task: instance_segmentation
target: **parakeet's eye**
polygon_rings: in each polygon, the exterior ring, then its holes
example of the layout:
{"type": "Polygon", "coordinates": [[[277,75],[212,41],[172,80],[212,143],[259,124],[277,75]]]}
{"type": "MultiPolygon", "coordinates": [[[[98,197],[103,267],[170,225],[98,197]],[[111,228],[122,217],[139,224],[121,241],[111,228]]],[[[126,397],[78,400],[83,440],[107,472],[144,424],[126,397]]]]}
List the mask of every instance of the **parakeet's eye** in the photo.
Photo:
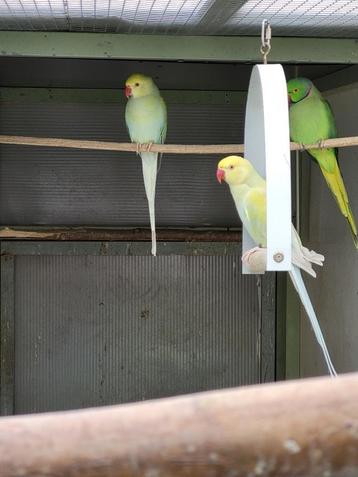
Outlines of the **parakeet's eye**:
{"type": "Polygon", "coordinates": [[[138,87],[139,85],[138,81],[136,84],[135,82],[135,86],[138,87]]]}
{"type": "Polygon", "coordinates": [[[296,93],[300,90],[297,88],[296,88],[292,91],[295,93],[296,93]]]}
{"type": "Polygon", "coordinates": [[[234,167],[232,164],[230,167],[229,165],[229,169],[232,169],[230,170],[234,169],[234,167]]]}

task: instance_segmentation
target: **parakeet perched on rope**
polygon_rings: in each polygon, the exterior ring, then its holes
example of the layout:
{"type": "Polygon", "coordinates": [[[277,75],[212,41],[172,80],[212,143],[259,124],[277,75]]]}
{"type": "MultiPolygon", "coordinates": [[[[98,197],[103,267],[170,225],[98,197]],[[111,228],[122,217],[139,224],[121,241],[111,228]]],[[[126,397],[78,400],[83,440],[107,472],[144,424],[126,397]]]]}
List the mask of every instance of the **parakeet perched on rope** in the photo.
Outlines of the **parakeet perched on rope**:
{"type": "MultiPolygon", "coordinates": [[[[224,180],[229,186],[238,213],[243,224],[251,237],[259,246],[243,254],[243,260],[254,273],[263,272],[266,268],[266,249],[267,244],[266,215],[266,182],[257,172],[249,161],[239,156],[228,156],[219,162],[217,170],[217,178],[220,183],[224,180]]],[[[329,372],[333,377],[337,374],[333,365],[314,310],[302,278],[300,268],[315,278],[316,274],[311,264],[323,265],[324,257],[304,247],[296,231],[292,225],[292,269],[289,273],[292,281],[298,293],[309,318],[317,340],[322,349],[329,372]]]]}
{"type": "Polygon", "coordinates": [[[128,99],[125,112],[125,119],[131,141],[139,145],[148,144],[148,151],[139,153],[142,160],[142,166],[145,189],[148,202],[152,235],[152,255],[156,255],[155,209],[155,194],[157,171],[158,153],[150,152],[150,148],[153,143],[161,144],[165,141],[167,129],[167,111],[165,103],[161,96],[158,88],[150,77],[139,74],[133,74],[127,80],[125,84],[125,94],[128,99]]]}
{"type": "MultiPolygon", "coordinates": [[[[291,139],[296,142],[304,144],[312,144],[327,139],[337,137],[335,121],[330,105],[322,96],[318,90],[309,79],[303,78],[297,78],[289,80],[287,85],[290,107],[289,106],[290,133],[291,139]]],[[[353,214],[350,206],[347,192],[342,177],[337,159],[337,150],[332,148],[327,149],[312,149],[307,151],[318,163],[324,177],[336,201],[341,212],[348,222],[356,249],[358,247],[358,241],[357,228],[353,214]]]]}

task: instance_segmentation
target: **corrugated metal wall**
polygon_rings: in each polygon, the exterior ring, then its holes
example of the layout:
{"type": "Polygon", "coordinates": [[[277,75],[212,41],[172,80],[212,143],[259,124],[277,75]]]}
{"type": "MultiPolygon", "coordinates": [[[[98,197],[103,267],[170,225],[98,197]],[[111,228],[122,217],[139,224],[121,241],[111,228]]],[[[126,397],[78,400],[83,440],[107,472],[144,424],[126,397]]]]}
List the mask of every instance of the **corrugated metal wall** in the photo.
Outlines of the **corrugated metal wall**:
{"type": "Polygon", "coordinates": [[[39,256],[20,255],[15,258],[15,413],[57,410],[132,401],[259,382],[260,378],[260,309],[259,290],[254,276],[241,276],[240,256],[161,256],[156,258],[141,256],[39,256]]]}
{"type": "MultiPolygon", "coordinates": [[[[45,224],[55,225],[148,226],[149,221],[140,161],[136,154],[12,146],[0,146],[0,220],[2,224],[21,225],[45,224]]],[[[156,209],[158,226],[219,226],[240,225],[227,187],[218,185],[215,176],[216,165],[220,157],[209,156],[168,155],[163,158],[158,178],[156,209]]],[[[124,121],[124,104],[50,103],[8,102],[0,106],[0,129],[3,134],[122,141],[129,141],[124,121]]],[[[168,143],[208,144],[213,143],[233,143],[242,140],[244,110],[243,106],[224,104],[170,104],[168,108],[169,116],[168,143]]]]}
{"type": "MultiPolygon", "coordinates": [[[[205,256],[194,256],[192,244],[181,244],[181,251],[152,258],[137,250],[140,256],[130,256],[133,248],[113,252],[111,242],[104,257],[91,243],[3,243],[2,293],[1,384],[0,408],[4,414],[48,411],[126,402],[258,382],[274,378],[274,316],[270,300],[275,294],[264,295],[253,276],[242,276],[239,245],[231,256],[223,244],[221,251],[212,252],[219,244],[208,244],[205,256]],[[264,306],[271,307],[262,324],[261,319],[264,306]]],[[[0,146],[0,223],[10,225],[34,225],[149,226],[149,221],[140,161],[134,154],[11,146],[0,146]]],[[[216,182],[215,171],[220,156],[166,155],[163,159],[158,178],[156,207],[157,225],[163,227],[239,226],[239,221],[227,187],[216,182]]],[[[1,134],[128,141],[124,120],[124,104],[103,101],[70,102],[66,101],[2,101],[0,112],[1,134]]],[[[244,104],[208,104],[173,101],[168,105],[169,119],[167,143],[235,143],[243,140],[244,104]]]]}

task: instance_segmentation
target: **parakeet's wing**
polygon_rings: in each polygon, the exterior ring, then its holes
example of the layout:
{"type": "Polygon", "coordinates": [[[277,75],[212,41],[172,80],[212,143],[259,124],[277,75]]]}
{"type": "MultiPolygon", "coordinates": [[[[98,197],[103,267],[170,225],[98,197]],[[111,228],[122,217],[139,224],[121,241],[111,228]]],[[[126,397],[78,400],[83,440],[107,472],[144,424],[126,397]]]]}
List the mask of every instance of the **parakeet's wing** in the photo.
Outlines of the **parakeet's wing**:
{"type": "Polygon", "coordinates": [[[253,187],[246,193],[244,204],[244,213],[247,220],[243,219],[245,226],[253,239],[259,246],[266,246],[266,190],[260,187],[253,187]]]}
{"type": "Polygon", "coordinates": [[[160,135],[159,142],[160,144],[164,144],[166,138],[167,132],[167,110],[166,105],[163,99],[163,98],[160,97],[160,105],[162,112],[162,122],[160,130],[160,135]]]}
{"type": "MultiPolygon", "coordinates": [[[[163,99],[161,97],[161,103],[163,110],[163,123],[160,132],[160,138],[159,142],[160,144],[164,144],[166,138],[167,132],[167,112],[166,105],[163,99]]],[[[158,169],[158,173],[161,167],[161,163],[163,155],[163,153],[159,153],[158,169]]]]}
{"type": "MultiPolygon", "coordinates": [[[[329,119],[329,129],[327,138],[331,139],[332,138],[336,138],[337,136],[337,132],[336,123],[331,105],[330,104],[327,100],[323,99],[322,99],[327,115],[329,119]]],[[[338,148],[334,149],[336,157],[338,160],[338,148]]]]}
{"type": "Polygon", "coordinates": [[[329,126],[328,137],[326,138],[335,138],[337,137],[337,133],[336,124],[333,112],[330,104],[327,100],[323,99],[322,100],[329,122],[329,126]]]}

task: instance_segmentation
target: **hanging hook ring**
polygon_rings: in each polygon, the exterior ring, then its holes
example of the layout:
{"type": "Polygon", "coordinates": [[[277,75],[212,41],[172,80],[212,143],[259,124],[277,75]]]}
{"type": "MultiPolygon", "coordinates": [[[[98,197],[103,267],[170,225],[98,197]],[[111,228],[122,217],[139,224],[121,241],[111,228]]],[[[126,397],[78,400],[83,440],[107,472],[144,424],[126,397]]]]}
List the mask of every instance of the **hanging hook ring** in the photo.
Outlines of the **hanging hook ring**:
{"type": "Polygon", "coordinates": [[[271,28],[270,24],[267,20],[263,20],[262,24],[261,37],[261,46],[260,51],[263,56],[263,60],[264,64],[267,64],[267,57],[271,49],[271,28]]]}
{"type": "Polygon", "coordinates": [[[271,45],[267,45],[265,46],[261,46],[260,51],[263,56],[263,63],[266,64],[267,64],[267,57],[270,52],[271,48],[271,45]]]}

